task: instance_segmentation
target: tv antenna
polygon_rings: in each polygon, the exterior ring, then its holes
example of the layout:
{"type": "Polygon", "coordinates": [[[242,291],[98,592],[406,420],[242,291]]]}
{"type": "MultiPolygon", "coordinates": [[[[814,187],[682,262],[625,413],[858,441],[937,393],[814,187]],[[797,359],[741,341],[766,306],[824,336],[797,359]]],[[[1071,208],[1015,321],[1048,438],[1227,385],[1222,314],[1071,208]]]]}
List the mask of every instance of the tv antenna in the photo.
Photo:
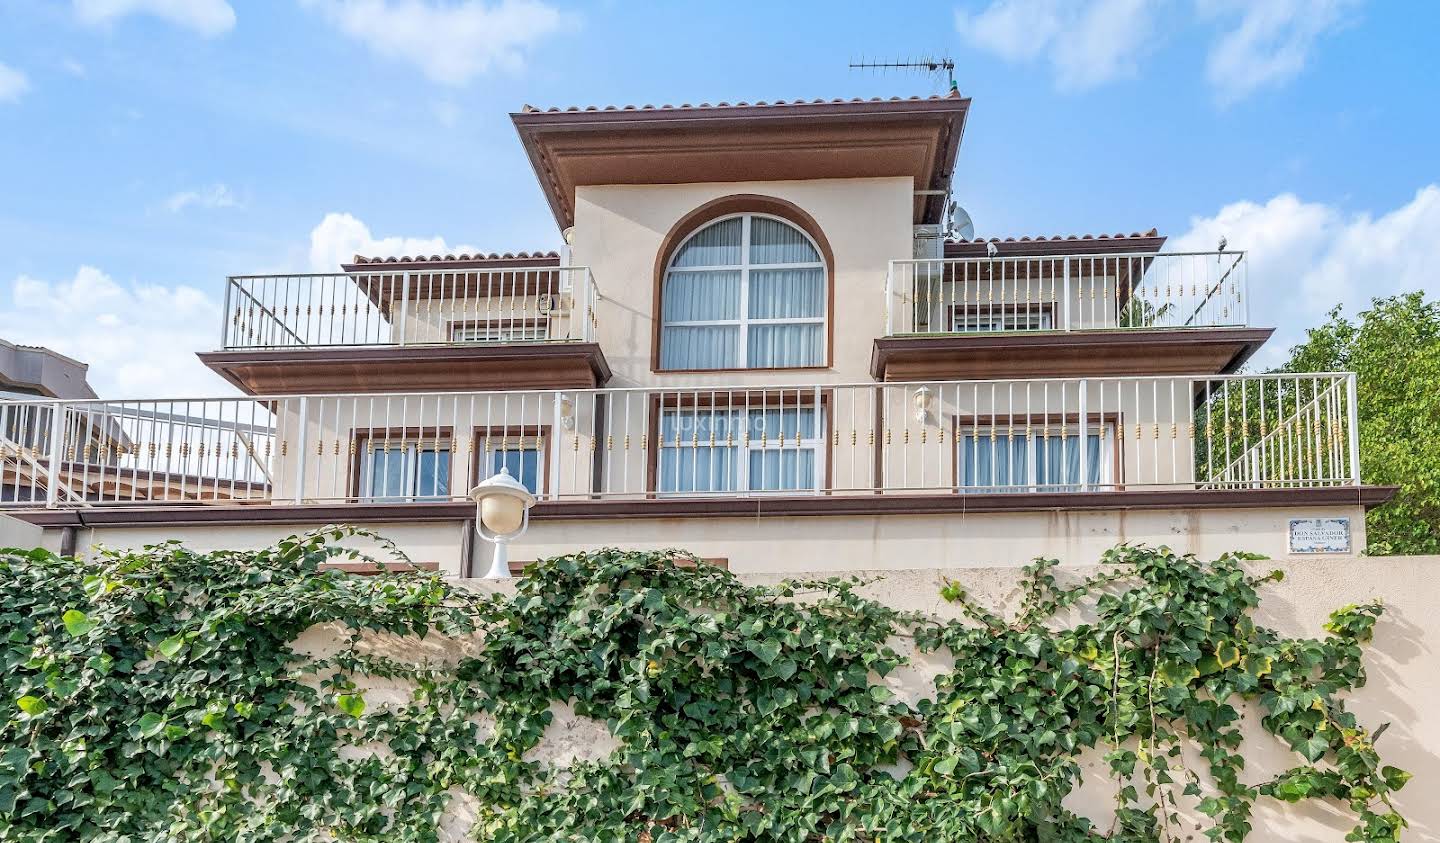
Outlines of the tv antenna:
{"type": "Polygon", "coordinates": [[[849,64],[849,69],[867,69],[879,72],[893,70],[925,73],[938,75],[945,74],[951,91],[958,93],[958,84],[954,75],[955,67],[954,61],[947,57],[936,58],[922,57],[913,60],[903,61],[854,61],[849,64]]]}

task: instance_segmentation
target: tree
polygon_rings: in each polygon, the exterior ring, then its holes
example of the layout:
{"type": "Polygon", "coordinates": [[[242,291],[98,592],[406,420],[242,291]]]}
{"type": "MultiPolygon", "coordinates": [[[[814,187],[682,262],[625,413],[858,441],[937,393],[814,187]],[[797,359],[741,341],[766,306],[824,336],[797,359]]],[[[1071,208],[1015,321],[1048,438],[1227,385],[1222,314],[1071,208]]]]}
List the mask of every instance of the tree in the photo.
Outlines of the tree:
{"type": "Polygon", "coordinates": [[[1368,484],[1401,486],[1394,500],[1372,511],[1367,518],[1368,552],[1375,554],[1440,554],[1440,302],[1427,302],[1422,292],[1399,296],[1374,299],[1371,309],[1359,314],[1357,323],[1344,317],[1337,306],[1326,323],[1309,331],[1305,341],[1291,349],[1290,359],[1280,372],[1355,371],[1357,376],[1362,478],[1368,484]]]}

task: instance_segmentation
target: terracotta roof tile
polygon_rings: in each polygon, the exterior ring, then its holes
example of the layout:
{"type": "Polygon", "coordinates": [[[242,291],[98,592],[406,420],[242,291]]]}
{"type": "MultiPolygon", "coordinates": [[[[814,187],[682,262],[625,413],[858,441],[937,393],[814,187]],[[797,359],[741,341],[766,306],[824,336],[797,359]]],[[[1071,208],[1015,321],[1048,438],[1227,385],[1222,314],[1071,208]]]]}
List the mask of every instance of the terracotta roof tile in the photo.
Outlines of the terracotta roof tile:
{"type": "Polygon", "coordinates": [[[537,251],[533,252],[501,253],[449,254],[445,255],[388,256],[367,257],[360,255],[355,256],[353,263],[359,264],[477,261],[529,260],[538,259],[559,259],[559,253],[553,250],[546,252],[537,251]]]}
{"type": "Polygon", "coordinates": [[[802,99],[746,102],[746,101],[710,103],[705,102],[695,105],[689,103],[652,105],[648,104],[641,106],[632,105],[576,106],[542,108],[527,104],[521,110],[526,113],[558,113],[571,112],[703,110],[734,108],[777,107],[834,104],[855,104],[930,100],[941,101],[960,98],[956,92],[940,95],[899,97],[843,98],[806,100],[802,99]]]}
{"type": "Polygon", "coordinates": [[[990,242],[1001,243],[1049,243],[1071,241],[1143,239],[1159,237],[1158,230],[1153,228],[1145,232],[1138,232],[1094,235],[1090,234],[1078,235],[1028,236],[1000,238],[996,237],[990,238],[958,239],[948,240],[947,243],[959,245],[990,242]]]}

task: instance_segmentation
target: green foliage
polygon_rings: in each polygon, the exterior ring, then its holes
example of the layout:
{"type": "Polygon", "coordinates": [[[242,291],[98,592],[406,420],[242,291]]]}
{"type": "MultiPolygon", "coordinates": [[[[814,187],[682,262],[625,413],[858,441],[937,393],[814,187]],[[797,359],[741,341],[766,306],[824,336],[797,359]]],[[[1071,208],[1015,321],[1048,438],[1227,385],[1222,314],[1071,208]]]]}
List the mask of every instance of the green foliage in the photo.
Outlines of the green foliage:
{"type": "Polygon", "coordinates": [[[1395,500],[1371,511],[1366,520],[1370,554],[1440,554],[1440,447],[1440,337],[1440,303],[1428,302],[1418,293],[1374,300],[1371,309],[1360,314],[1357,325],[1334,310],[1325,324],[1309,331],[1305,342],[1293,348],[1284,372],[1354,370],[1357,374],[1362,476],[1368,484],[1401,486],[1395,500]]]}
{"type": "Polygon", "coordinates": [[[1207,565],[1160,550],[1121,547],[1107,554],[1102,575],[1062,588],[1048,560],[1026,568],[1020,613],[1004,619],[971,602],[957,583],[944,588],[968,618],[954,623],[896,611],[859,596],[856,583],[834,580],[749,588],[718,568],[677,566],[677,554],[603,551],[538,562],[513,597],[484,596],[421,572],[364,578],[319,569],[354,530],[329,527],[260,552],[194,553],[174,543],[77,562],[40,551],[0,554],[3,699],[13,701],[0,740],[0,841],[429,841],[450,800],[465,792],[477,807],[474,838],[489,841],[1176,841],[1176,807],[1188,799],[1207,819],[1210,839],[1242,841],[1257,798],[1330,800],[1357,817],[1353,840],[1397,840],[1404,823],[1388,800],[1409,775],[1380,763],[1372,738],[1343,706],[1342,695],[1365,681],[1360,652],[1381,610],[1372,603],[1338,609],[1319,639],[1288,639],[1251,621],[1259,584],[1232,555],[1207,565]],[[603,723],[619,746],[607,756],[555,769],[535,759],[557,703],[603,723]],[[1120,789],[1114,826],[1099,830],[1061,805],[1080,778],[1079,756],[1103,751],[1120,789]],[[1243,781],[1241,702],[1251,702],[1264,728],[1295,750],[1296,766],[1267,782],[1243,781]],[[891,643],[905,637],[955,665],[937,679],[935,696],[912,705],[893,695],[883,678],[904,662],[891,643]],[[293,642],[315,624],[330,624],[342,642],[334,656],[303,655],[293,642]],[[449,663],[421,658],[433,637],[458,640],[449,663]],[[365,695],[374,678],[414,690],[399,699],[365,695]],[[1197,747],[1203,771],[1186,770],[1179,749],[1197,747]],[[375,638],[405,646],[376,649],[375,638]]]}

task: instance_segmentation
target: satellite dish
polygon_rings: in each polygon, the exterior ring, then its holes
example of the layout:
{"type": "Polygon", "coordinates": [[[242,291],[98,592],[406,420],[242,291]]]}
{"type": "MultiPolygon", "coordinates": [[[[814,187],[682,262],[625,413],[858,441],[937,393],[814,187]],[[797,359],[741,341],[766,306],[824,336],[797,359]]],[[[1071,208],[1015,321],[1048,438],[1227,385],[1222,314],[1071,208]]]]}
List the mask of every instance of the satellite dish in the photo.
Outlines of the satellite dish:
{"type": "Polygon", "coordinates": [[[949,210],[948,234],[952,237],[964,240],[974,239],[975,233],[974,224],[968,212],[952,201],[949,210]]]}

